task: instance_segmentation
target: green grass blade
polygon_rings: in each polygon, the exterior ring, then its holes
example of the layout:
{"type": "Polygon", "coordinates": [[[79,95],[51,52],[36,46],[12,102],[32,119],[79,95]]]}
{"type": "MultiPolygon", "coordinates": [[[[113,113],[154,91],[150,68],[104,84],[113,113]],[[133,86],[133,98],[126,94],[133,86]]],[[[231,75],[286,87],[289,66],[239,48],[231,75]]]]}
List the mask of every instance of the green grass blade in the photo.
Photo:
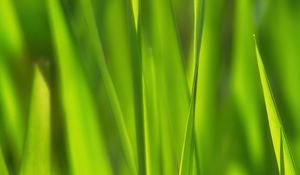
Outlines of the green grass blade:
{"type": "MultiPolygon", "coordinates": [[[[178,169],[180,162],[181,152],[185,131],[185,125],[181,124],[186,122],[189,105],[189,92],[183,67],[183,59],[181,49],[181,44],[179,41],[177,27],[172,10],[171,0],[154,0],[150,1],[142,0],[139,3],[139,25],[142,38],[143,52],[150,52],[152,56],[149,58],[146,57],[142,59],[153,59],[155,70],[155,80],[158,88],[156,100],[157,108],[157,114],[159,121],[159,132],[161,133],[159,137],[159,147],[161,155],[161,172],[164,174],[173,174],[178,173],[178,169]],[[176,134],[176,138],[172,136],[176,134]]],[[[148,76],[143,76],[144,79],[149,78],[148,76]]],[[[150,120],[153,116],[149,115],[150,120]]]]}
{"type": "Polygon", "coordinates": [[[199,66],[197,94],[197,102],[195,116],[195,127],[197,143],[197,155],[201,169],[201,173],[206,174],[219,174],[215,172],[219,166],[218,161],[215,160],[218,156],[217,149],[218,151],[220,140],[218,135],[218,124],[217,119],[220,116],[219,95],[221,83],[220,82],[222,66],[221,65],[221,61],[224,56],[223,46],[220,44],[222,40],[222,22],[224,15],[223,8],[224,0],[208,0],[210,1],[205,1],[204,20],[199,66]]]}
{"type": "Polygon", "coordinates": [[[237,162],[232,162],[228,168],[227,173],[224,174],[228,175],[249,175],[249,174],[245,168],[245,167],[240,164],[240,162],[236,161],[237,162]]]}
{"type": "MultiPolygon", "coordinates": [[[[149,50],[147,51],[149,52],[143,51],[143,56],[144,60],[143,64],[144,76],[144,90],[145,94],[144,98],[145,102],[145,129],[146,139],[147,167],[147,174],[155,174],[160,175],[160,165],[161,163],[160,158],[160,154],[159,150],[160,148],[159,142],[160,136],[160,131],[159,124],[160,126],[158,115],[157,92],[159,88],[156,82],[156,69],[153,60],[153,56],[149,50]]],[[[142,50],[147,49],[146,47],[142,50]]]]}
{"type": "Polygon", "coordinates": [[[256,50],[257,62],[259,70],[263,91],[265,102],[265,104],[268,116],[269,126],[273,143],[274,150],[276,158],[279,171],[280,175],[281,174],[291,175],[296,174],[293,162],[292,156],[289,149],[287,139],[284,132],[284,129],[280,120],[280,118],[278,112],[276,108],[275,102],[272,95],[270,86],[267,77],[263,63],[257,46],[256,44],[256,50]],[[281,162],[284,162],[284,165],[281,165],[281,162]],[[280,151],[283,150],[283,152],[280,151]]]}
{"type": "Polygon", "coordinates": [[[34,174],[49,175],[51,174],[50,161],[50,125],[50,93],[47,85],[39,69],[36,66],[35,71],[35,75],[32,93],[31,105],[30,114],[28,121],[27,133],[26,138],[25,145],[25,149],[23,154],[22,165],[20,175],[30,175],[34,174]]]}
{"type": "Polygon", "coordinates": [[[117,123],[118,131],[124,151],[124,153],[132,171],[134,172],[136,171],[135,156],[133,149],[133,145],[131,139],[130,141],[128,130],[124,118],[124,116],[115,86],[113,82],[106,63],[103,51],[102,45],[97,27],[96,21],[93,10],[90,0],[80,0],[80,6],[82,7],[82,11],[87,23],[87,28],[92,46],[96,56],[97,56],[98,65],[103,79],[107,95],[109,98],[110,102],[115,118],[115,122],[117,123]]]}
{"type": "MultiPolygon", "coordinates": [[[[195,147],[195,133],[194,127],[195,115],[195,111],[197,92],[199,61],[200,57],[200,53],[202,34],[203,27],[204,11],[204,0],[196,0],[194,1],[195,11],[195,18],[194,27],[195,25],[194,33],[194,58],[195,62],[194,75],[192,91],[190,106],[190,108],[186,130],[184,143],[181,160],[180,169],[180,173],[181,175],[190,174],[191,172],[192,162],[193,158],[193,154],[195,147]]],[[[199,169],[198,167],[198,171],[200,171],[199,169]]]]}
{"type": "MultiPolygon", "coordinates": [[[[195,71],[197,70],[199,66],[198,66],[200,54],[201,44],[203,27],[204,17],[204,12],[205,0],[194,0],[194,57],[195,55],[194,59],[196,60],[195,71]]],[[[194,81],[197,81],[195,78],[194,81]]]]}
{"type": "Polygon", "coordinates": [[[139,14],[139,0],[131,0],[133,13],[135,23],[135,27],[138,28],[138,24],[139,14]]]}
{"type": "Polygon", "coordinates": [[[93,102],[92,95],[88,86],[87,81],[84,76],[81,68],[78,62],[76,62],[77,57],[70,38],[60,4],[57,0],[48,0],[47,2],[50,24],[52,28],[54,44],[57,55],[56,60],[58,64],[60,77],[62,106],[65,114],[66,128],[67,132],[69,157],[72,174],[79,175],[86,174],[84,175],[103,174],[111,174],[112,172],[103,140],[99,124],[97,113],[93,102]]]}
{"type": "Polygon", "coordinates": [[[8,175],[8,170],[4,159],[4,155],[3,157],[1,146],[0,149],[0,174],[3,175],[8,175]]]}
{"type": "Polygon", "coordinates": [[[237,107],[238,116],[243,128],[245,135],[245,140],[252,169],[259,174],[263,170],[265,170],[264,148],[263,127],[262,113],[260,108],[261,98],[260,96],[259,77],[257,70],[257,65],[254,52],[255,48],[253,42],[252,34],[254,30],[253,9],[253,1],[236,1],[234,25],[234,36],[233,47],[232,80],[231,88],[234,102],[237,107]]]}
{"type": "Polygon", "coordinates": [[[281,174],[285,175],[285,167],[284,164],[285,166],[284,160],[283,156],[284,158],[284,150],[282,134],[282,129],[280,132],[280,158],[281,156],[280,163],[280,170],[282,173],[281,174]]]}
{"type": "Polygon", "coordinates": [[[188,121],[187,123],[185,136],[183,149],[181,158],[180,169],[180,175],[187,175],[191,174],[192,163],[194,150],[195,141],[194,137],[194,126],[195,108],[195,98],[193,95],[192,99],[189,112],[188,121]]]}
{"type": "MultiPolygon", "coordinates": [[[[299,91],[300,87],[300,77],[294,75],[299,75],[300,71],[299,66],[300,62],[299,58],[300,52],[299,48],[300,42],[300,33],[299,35],[300,24],[298,20],[300,16],[299,10],[299,6],[289,1],[281,0],[275,3],[270,3],[270,10],[267,14],[266,23],[262,29],[262,38],[265,37],[272,38],[272,40],[267,39],[262,42],[266,43],[266,57],[272,57],[272,61],[270,62],[270,67],[276,71],[275,76],[278,82],[277,86],[281,93],[282,97],[282,101],[278,103],[280,109],[282,106],[286,106],[286,110],[291,114],[284,119],[289,125],[286,127],[294,129],[288,131],[291,135],[289,142],[293,152],[295,162],[300,162],[300,128],[298,124],[300,121],[300,112],[299,107],[300,99],[300,95],[299,91]],[[271,51],[269,54],[267,50],[271,51]]],[[[295,164],[297,169],[300,169],[300,163],[295,164]]]]}
{"type": "Polygon", "coordinates": [[[145,129],[145,124],[144,107],[144,103],[143,68],[143,60],[141,52],[141,24],[140,20],[142,19],[138,15],[137,24],[136,26],[135,22],[134,13],[131,0],[127,0],[126,3],[127,8],[126,9],[127,14],[128,30],[130,45],[131,63],[132,67],[133,89],[135,119],[136,137],[137,144],[138,168],[138,174],[146,174],[148,164],[146,160],[147,158],[146,150],[145,129]]]}
{"type": "Polygon", "coordinates": [[[14,1],[10,0],[1,0],[0,3],[0,48],[2,47],[3,48],[11,54],[20,54],[23,48],[23,43],[24,41],[17,15],[14,5],[14,1]]]}
{"type": "Polygon", "coordinates": [[[1,125],[3,128],[7,136],[6,140],[9,146],[10,145],[12,149],[12,150],[15,154],[16,158],[19,159],[21,155],[22,151],[23,143],[23,121],[22,114],[20,106],[19,99],[16,93],[16,88],[15,88],[10,74],[3,59],[0,54],[0,98],[2,106],[3,122],[1,125]]]}

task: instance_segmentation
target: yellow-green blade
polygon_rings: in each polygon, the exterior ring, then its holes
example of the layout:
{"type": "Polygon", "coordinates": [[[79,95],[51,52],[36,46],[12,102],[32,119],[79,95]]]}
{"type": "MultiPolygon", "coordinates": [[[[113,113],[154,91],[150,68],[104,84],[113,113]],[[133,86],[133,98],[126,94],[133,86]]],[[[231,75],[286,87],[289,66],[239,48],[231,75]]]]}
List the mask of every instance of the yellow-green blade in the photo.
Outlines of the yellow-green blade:
{"type": "Polygon", "coordinates": [[[56,61],[58,66],[61,83],[61,99],[65,118],[68,144],[68,151],[71,169],[71,173],[77,175],[111,174],[112,172],[102,136],[96,109],[86,78],[84,76],[82,69],[77,61],[78,58],[71,40],[60,4],[57,0],[48,0],[47,5],[50,23],[53,35],[53,40],[56,51],[56,61]]]}
{"type": "Polygon", "coordinates": [[[7,141],[8,145],[11,145],[12,151],[13,151],[16,158],[19,159],[22,151],[23,141],[23,121],[21,109],[19,99],[16,92],[16,88],[14,87],[14,83],[13,83],[11,74],[9,72],[3,59],[0,54],[0,97],[3,119],[3,123],[1,123],[2,128],[3,126],[3,130],[5,133],[5,140],[7,141]]]}
{"type": "Polygon", "coordinates": [[[193,99],[191,103],[190,110],[187,123],[185,136],[184,143],[182,151],[180,167],[180,175],[187,175],[191,174],[192,162],[193,155],[195,147],[194,130],[194,125],[195,109],[194,105],[195,101],[195,97],[192,97],[192,99],[193,99]]]}
{"type": "Polygon", "coordinates": [[[135,172],[136,167],[135,162],[135,154],[134,154],[132,141],[130,140],[128,130],[124,118],[124,116],[116,89],[109,71],[107,65],[104,55],[100,36],[97,30],[96,18],[95,17],[92,6],[92,2],[89,0],[80,0],[80,5],[82,9],[82,13],[87,23],[88,36],[90,40],[92,48],[96,55],[99,68],[101,72],[102,77],[107,95],[109,97],[109,101],[114,113],[115,121],[117,125],[118,129],[118,134],[119,134],[125,156],[126,159],[132,171],[135,172]]]}
{"type": "Polygon", "coordinates": [[[138,24],[139,8],[139,0],[130,0],[132,5],[133,15],[134,17],[135,27],[138,28],[137,26],[138,24]]]}
{"type": "MultiPolygon", "coordinates": [[[[156,103],[157,99],[157,92],[158,86],[156,82],[156,70],[151,53],[147,52],[143,52],[143,56],[144,60],[143,64],[144,76],[144,84],[145,118],[145,132],[146,148],[147,174],[155,174],[160,175],[160,166],[161,162],[160,157],[160,150],[159,152],[160,144],[159,146],[160,133],[159,124],[158,104],[156,103]]],[[[142,48],[145,49],[147,48],[142,48]]]]}
{"type": "MultiPolygon", "coordinates": [[[[160,166],[162,174],[177,174],[180,160],[185,132],[185,124],[187,120],[189,101],[189,92],[185,75],[181,43],[178,36],[178,30],[176,22],[174,18],[173,8],[170,0],[141,0],[139,3],[139,14],[138,27],[141,33],[143,49],[142,51],[144,56],[149,54],[144,52],[149,52],[152,56],[143,58],[144,59],[152,59],[155,67],[155,80],[158,87],[156,101],[159,126],[160,138],[155,138],[160,140],[159,144],[159,148],[161,152],[161,162],[154,166],[160,166]],[[172,136],[176,134],[176,138],[172,136]]],[[[146,117],[150,119],[155,115],[150,115],[146,117]]],[[[146,76],[142,78],[150,78],[146,76]]]]}
{"type": "Polygon", "coordinates": [[[255,48],[252,34],[255,28],[253,17],[254,1],[244,0],[240,1],[236,1],[235,15],[234,20],[233,47],[231,73],[232,71],[231,89],[234,105],[236,105],[238,117],[240,121],[245,134],[244,136],[245,140],[247,153],[249,156],[249,166],[258,174],[262,173],[262,171],[269,171],[265,167],[266,163],[264,154],[265,152],[264,148],[265,140],[263,133],[262,113],[260,107],[261,99],[260,89],[259,85],[260,85],[259,75],[257,71],[257,65],[254,52],[255,48]]]}
{"type": "Polygon", "coordinates": [[[48,87],[39,69],[36,66],[35,71],[35,75],[32,93],[31,105],[30,110],[30,115],[28,120],[28,124],[25,145],[24,153],[23,154],[22,165],[20,175],[30,175],[34,174],[49,175],[51,174],[50,161],[50,108],[50,95],[48,87]]]}
{"type": "MultiPolygon", "coordinates": [[[[281,94],[282,100],[278,105],[282,106],[284,103],[286,107],[284,111],[288,111],[290,115],[286,119],[289,128],[293,128],[290,132],[291,136],[289,139],[290,147],[293,152],[294,161],[300,162],[300,124],[299,126],[300,112],[299,108],[300,100],[300,75],[299,77],[300,71],[299,67],[300,61],[299,57],[300,53],[299,44],[300,46],[300,35],[299,31],[300,27],[299,19],[300,15],[299,4],[289,1],[281,0],[274,3],[271,0],[269,3],[268,12],[264,21],[267,23],[262,28],[261,34],[263,42],[266,43],[266,50],[270,50],[271,52],[266,51],[266,57],[272,57],[272,62],[270,62],[270,67],[276,71],[275,76],[278,82],[277,86],[281,94]],[[263,36],[268,36],[268,39],[263,39],[263,36]]],[[[297,169],[300,169],[300,164],[296,163],[295,165],[297,169]]]]}
{"type": "MultiPolygon", "coordinates": [[[[199,62],[202,34],[203,25],[204,13],[204,0],[195,0],[194,3],[194,15],[195,13],[194,22],[194,61],[195,59],[194,75],[192,91],[191,97],[190,108],[188,119],[183,147],[181,159],[180,170],[180,174],[182,175],[191,174],[191,170],[193,161],[193,155],[195,147],[195,131],[194,127],[195,115],[195,109],[197,93],[198,76],[199,62]]],[[[196,161],[197,168],[198,166],[198,171],[200,171],[199,165],[196,161]]],[[[197,159],[195,159],[199,161],[201,160],[197,159]]]]}
{"type": "Polygon", "coordinates": [[[23,37],[15,8],[12,0],[1,0],[0,3],[0,48],[2,47],[3,49],[9,53],[17,54],[18,55],[22,51],[23,47],[23,37]]]}
{"type": "Polygon", "coordinates": [[[129,42],[130,47],[130,51],[132,71],[131,70],[132,75],[133,95],[135,119],[136,138],[137,148],[138,173],[139,174],[146,174],[147,168],[148,167],[147,160],[146,147],[145,122],[146,124],[144,109],[144,95],[143,72],[143,60],[141,50],[142,49],[141,44],[141,27],[140,22],[141,18],[139,16],[137,23],[137,29],[136,26],[134,17],[134,13],[131,1],[127,0],[126,3],[126,11],[128,26],[128,35],[130,43],[129,42]]]}
{"type": "Polygon", "coordinates": [[[8,172],[6,164],[3,156],[1,146],[0,148],[0,174],[3,175],[8,175],[8,172]]]}
{"type": "Polygon", "coordinates": [[[259,70],[261,82],[262,85],[265,102],[265,104],[268,116],[269,126],[271,134],[274,150],[276,158],[279,171],[280,174],[291,175],[292,175],[296,174],[293,162],[292,156],[289,149],[287,139],[285,135],[283,126],[282,126],[278,112],[276,108],[275,102],[273,98],[266,73],[257,45],[256,46],[256,52],[257,62],[259,70]]]}
{"type": "Polygon", "coordinates": [[[219,146],[223,137],[218,135],[218,125],[221,113],[220,112],[220,102],[218,94],[220,93],[221,86],[220,79],[221,79],[222,59],[224,56],[223,46],[219,43],[222,42],[222,21],[225,14],[223,11],[223,4],[227,4],[222,0],[209,0],[205,2],[203,30],[200,55],[199,66],[198,80],[197,95],[196,99],[197,103],[195,111],[195,128],[197,143],[197,155],[199,162],[196,164],[201,166],[201,173],[206,174],[219,174],[215,172],[218,169],[219,165],[216,158],[219,156],[216,150],[218,150],[219,146]]]}

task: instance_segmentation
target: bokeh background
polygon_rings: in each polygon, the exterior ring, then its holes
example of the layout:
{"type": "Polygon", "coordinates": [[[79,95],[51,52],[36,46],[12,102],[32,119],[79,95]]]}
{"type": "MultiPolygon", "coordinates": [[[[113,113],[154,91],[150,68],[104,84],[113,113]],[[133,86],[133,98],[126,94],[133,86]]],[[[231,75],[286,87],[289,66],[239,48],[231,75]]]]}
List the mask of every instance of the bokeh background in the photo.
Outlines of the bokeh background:
{"type": "MultiPolygon", "coordinates": [[[[44,0],[0,0],[0,165],[11,174],[20,174],[27,159],[24,150],[32,152],[34,165],[51,168],[43,174],[138,174],[135,167],[145,163],[147,174],[179,174],[180,161],[189,109],[195,62],[193,41],[196,36],[194,29],[194,0],[44,0]],[[40,138],[50,140],[48,164],[39,164],[45,152],[35,154],[33,149],[24,145],[28,142],[31,110],[40,106],[31,107],[35,67],[39,67],[46,82],[50,96],[50,120],[41,120],[49,123],[50,134],[40,138]]],[[[256,60],[254,34],[262,57],[296,168],[300,167],[300,0],[206,0],[204,7],[204,18],[198,77],[195,120],[195,137],[197,141],[191,169],[193,174],[200,173],[195,170],[199,164],[202,174],[208,175],[223,174],[233,175],[252,174],[279,174],[271,137],[256,60]]],[[[41,132],[37,127],[32,133],[41,132]]]]}

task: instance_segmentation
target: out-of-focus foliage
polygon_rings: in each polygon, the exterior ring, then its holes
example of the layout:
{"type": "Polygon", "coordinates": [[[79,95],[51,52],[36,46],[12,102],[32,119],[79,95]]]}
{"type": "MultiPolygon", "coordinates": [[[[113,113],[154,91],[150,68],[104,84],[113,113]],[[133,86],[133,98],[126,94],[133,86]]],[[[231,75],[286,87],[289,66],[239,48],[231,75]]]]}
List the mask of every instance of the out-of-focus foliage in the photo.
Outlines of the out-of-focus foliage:
{"type": "Polygon", "coordinates": [[[300,75],[300,2],[293,0],[173,0],[31,0],[24,1],[13,0],[0,0],[0,174],[76,174],[80,175],[109,174],[152,174],[156,175],[191,174],[217,175],[286,174],[299,172],[300,166],[300,75]],[[256,57],[254,34],[257,38],[260,54],[256,57]]]}

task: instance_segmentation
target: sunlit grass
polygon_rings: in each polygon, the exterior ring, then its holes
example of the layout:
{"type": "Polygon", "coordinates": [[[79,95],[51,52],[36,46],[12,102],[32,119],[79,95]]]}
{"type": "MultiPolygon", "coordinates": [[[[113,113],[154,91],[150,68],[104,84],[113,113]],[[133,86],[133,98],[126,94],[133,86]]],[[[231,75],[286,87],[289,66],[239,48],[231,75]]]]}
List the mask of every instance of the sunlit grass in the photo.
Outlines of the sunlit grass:
{"type": "Polygon", "coordinates": [[[30,108],[30,115],[28,121],[26,136],[25,146],[24,146],[22,162],[20,174],[24,175],[39,174],[48,175],[46,174],[51,174],[51,168],[50,164],[51,160],[50,153],[51,149],[50,124],[51,122],[50,117],[50,94],[48,86],[40,71],[38,67],[36,67],[34,73],[34,80],[31,103],[30,108]]]}
{"type": "Polygon", "coordinates": [[[209,175],[278,174],[296,174],[300,161],[299,108],[299,88],[300,82],[298,64],[300,36],[299,32],[300,2],[280,0],[275,2],[246,0],[237,1],[223,0],[50,0],[32,0],[25,3],[15,0],[0,0],[0,174],[45,175],[49,174],[60,175],[68,174],[81,175],[115,174],[126,175],[171,175],[178,174],[182,175],[199,174],[209,175]],[[257,33],[260,46],[260,54],[254,43],[252,34],[257,33]],[[274,93],[272,97],[270,84],[274,93]]]}
{"type": "Polygon", "coordinates": [[[284,127],[282,125],[281,120],[278,113],[268,80],[262,60],[257,46],[256,45],[256,50],[257,62],[259,69],[261,80],[264,96],[266,108],[267,109],[269,125],[270,129],[275,153],[278,167],[279,171],[280,174],[284,174],[291,175],[296,174],[293,160],[292,155],[289,148],[288,143],[286,136],[284,127]]]}

